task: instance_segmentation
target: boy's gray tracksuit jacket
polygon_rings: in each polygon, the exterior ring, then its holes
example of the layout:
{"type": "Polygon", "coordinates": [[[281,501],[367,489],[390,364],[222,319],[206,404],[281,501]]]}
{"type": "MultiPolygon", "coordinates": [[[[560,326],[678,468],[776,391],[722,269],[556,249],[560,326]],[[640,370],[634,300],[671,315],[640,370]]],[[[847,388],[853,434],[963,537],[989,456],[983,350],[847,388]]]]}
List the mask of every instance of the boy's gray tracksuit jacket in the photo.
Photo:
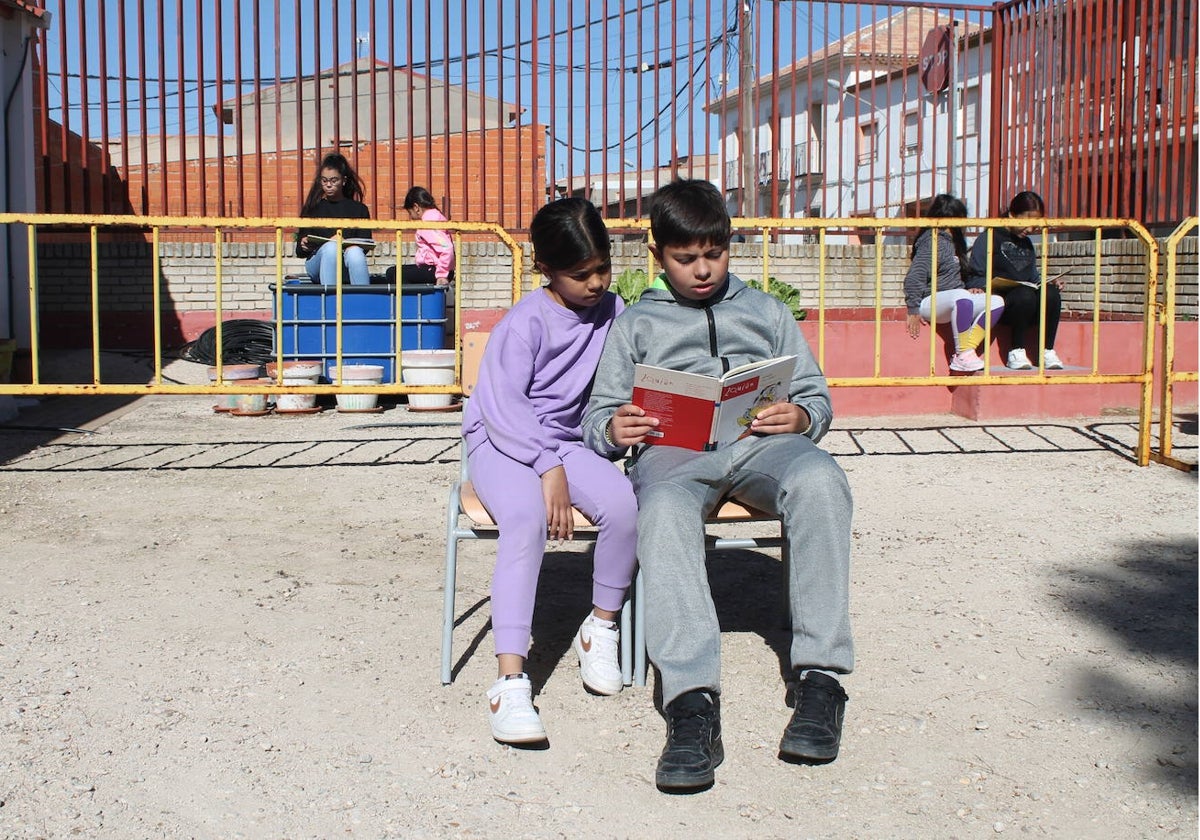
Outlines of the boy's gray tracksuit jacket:
{"type": "Polygon", "coordinates": [[[583,426],[583,440],[591,449],[617,457],[623,450],[605,445],[604,427],[617,408],[631,399],[635,362],[715,376],[740,365],[779,356],[797,355],[797,361],[790,388],[790,401],[806,409],[812,424],[806,435],[818,442],[828,429],[833,416],[827,384],[788,307],[773,296],[749,287],[732,273],[721,297],[701,302],[677,301],[671,290],[652,287],[644,292],[640,300],[618,317],[611,328],[592,387],[591,398],[583,426]]]}

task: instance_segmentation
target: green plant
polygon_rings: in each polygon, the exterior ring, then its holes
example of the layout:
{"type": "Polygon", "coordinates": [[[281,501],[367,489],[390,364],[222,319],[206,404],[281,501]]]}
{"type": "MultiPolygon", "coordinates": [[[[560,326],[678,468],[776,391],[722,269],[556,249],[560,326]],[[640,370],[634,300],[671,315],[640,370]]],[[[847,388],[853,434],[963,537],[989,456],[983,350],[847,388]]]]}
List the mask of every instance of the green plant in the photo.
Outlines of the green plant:
{"type": "MultiPolygon", "coordinates": [[[[804,320],[807,316],[807,310],[799,306],[800,294],[798,289],[769,275],[766,292],[780,300],[788,307],[796,320],[804,320]]],[[[748,286],[762,291],[762,283],[755,279],[749,279],[745,281],[748,286]]]]}
{"type": "MultiPolygon", "coordinates": [[[[626,269],[619,274],[612,283],[611,290],[623,299],[627,306],[636,302],[650,285],[651,279],[643,269],[626,269]]],[[[799,306],[800,294],[797,289],[773,277],[769,277],[767,293],[777,298],[787,305],[796,320],[804,320],[807,315],[807,310],[799,306]]],[[[761,290],[761,283],[753,278],[745,281],[748,286],[761,290]]]]}
{"type": "Polygon", "coordinates": [[[641,269],[627,269],[618,274],[610,289],[622,299],[627,306],[636,302],[649,285],[650,279],[645,271],[641,269]]]}

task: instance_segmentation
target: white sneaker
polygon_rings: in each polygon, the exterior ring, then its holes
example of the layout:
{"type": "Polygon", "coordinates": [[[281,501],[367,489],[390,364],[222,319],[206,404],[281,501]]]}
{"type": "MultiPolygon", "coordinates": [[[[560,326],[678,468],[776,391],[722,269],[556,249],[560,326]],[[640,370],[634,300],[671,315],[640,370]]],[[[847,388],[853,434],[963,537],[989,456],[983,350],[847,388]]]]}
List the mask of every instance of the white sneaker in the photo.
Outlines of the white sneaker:
{"type": "Polygon", "coordinates": [[[501,743],[519,744],[545,741],[548,736],[532,703],[532,686],[528,677],[523,674],[511,679],[499,678],[487,692],[490,712],[490,721],[493,737],[501,743]]]}
{"type": "Polygon", "coordinates": [[[1063,369],[1064,365],[1057,353],[1052,349],[1045,349],[1043,353],[1043,361],[1045,369],[1063,369]]]}
{"type": "Polygon", "coordinates": [[[1017,370],[1032,370],[1034,366],[1029,359],[1024,349],[1013,349],[1008,353],[1007,360],[1007,368],[1017,370]]]}
{"type": "Polygon", "coordinates": [[[623,689],[624,683],[619,663],[619,630],[606,626],[608,623],[590,613],[574,636],[573,646],[579,658],[581,678],[586,688],[595,693],[603,695],[615,695],[623,689]]]}

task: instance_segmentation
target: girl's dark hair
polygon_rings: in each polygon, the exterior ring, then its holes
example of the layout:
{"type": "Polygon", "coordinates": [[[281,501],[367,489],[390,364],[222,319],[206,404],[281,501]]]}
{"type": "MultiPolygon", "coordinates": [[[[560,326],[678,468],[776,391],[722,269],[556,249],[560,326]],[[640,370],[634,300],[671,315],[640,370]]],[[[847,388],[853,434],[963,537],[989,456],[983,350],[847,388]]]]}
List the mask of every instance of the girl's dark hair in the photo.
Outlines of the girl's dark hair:
{"type": "MultiPolygon", "coordinates": [[[[968,214],[967,208],[964,202],[955,196],[948,194],[939,194],[932,199],[926,211],[926,216],[930,218],[966,218],[968,214]]],[[[962,269],[965,274],[968,260],[968,255],[964,233],[962,228],[955,227],[947,229],[953,241],[955,251],[962,269]]],[[[909,256],[915,256],[916,250],[915,240],[909,256]]],[[[922,233],[928,232],[931,237],[935,234],[931,229],[925,229],[922,233]]]]}
{"type": "Polygon", "coordinates": [[[672,246],[676,247],[687,246],[697,243],[723,247],[729,244],[731,237],[731,220],[724,200],[718,189],[710,182],[698,179],[677,179],[659,188],[651,199],[650,218],[652,235],[658,247],[672,246]]]}
{"type": "Polygon", "coordinates": [[[408,210],[418,206],[424,209],[436,209],[437,205],[432,195],[424,187],[418,186],[414,186],[407,191],[402,205],[403,209],[408,210]]]}
{"type": "Polygon", "coordinates": [[[605,260],[610,259],[610,237],[598,210],[591,202],[581,197],[568,197],[547,204],[536,213],[530,224],[530,236],[533,246],[535,261],[552,270],[566,270],[595,257],[605,260]]]}
{"type": "Polygon", "coordinates": [[[364,192],[361,181],[346,158],[340,153],[326,154],[318,167],[300,213],[301,217],[309,216],[323,196],[320,180],[322,172],[326,169],[335,169],[343,179],[342,192],[344,198],[362,201],[364,192]]]}
{"type": "Polygon", "coordinates": [[[1010,201],[1008,215],[1014,217],[1026,212],[1034,212],[1041,216],[1045,216],[1045,203],[1040,195],[1032,191],[1023,191],[1016,194],[1010,201]]]}

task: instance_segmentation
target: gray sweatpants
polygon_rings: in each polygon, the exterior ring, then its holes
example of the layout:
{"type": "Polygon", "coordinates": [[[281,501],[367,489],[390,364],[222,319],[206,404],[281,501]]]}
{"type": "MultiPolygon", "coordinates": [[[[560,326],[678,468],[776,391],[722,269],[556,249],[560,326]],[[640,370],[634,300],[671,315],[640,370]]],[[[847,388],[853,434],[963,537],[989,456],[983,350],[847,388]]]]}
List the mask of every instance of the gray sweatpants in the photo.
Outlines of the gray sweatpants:
{"type": "Polygon", "coordinates": [[[847,673],[854,667],[848,600],[852,501],[846,476],[830,455],[804,436],[791,434],[745,438],[719,451],[702,453],[673,447],[648,447],[629,472],[638,498],[638,560],[644,576],[646,639],[649,657],[660,671],[663,704],[694,688],[720,692],[720,632],[705,565],[704,518],[726,497],[780,515],[790,543],[790,578],[788,582],[793,635],[790,653],[792,666],[847,673]]]}

